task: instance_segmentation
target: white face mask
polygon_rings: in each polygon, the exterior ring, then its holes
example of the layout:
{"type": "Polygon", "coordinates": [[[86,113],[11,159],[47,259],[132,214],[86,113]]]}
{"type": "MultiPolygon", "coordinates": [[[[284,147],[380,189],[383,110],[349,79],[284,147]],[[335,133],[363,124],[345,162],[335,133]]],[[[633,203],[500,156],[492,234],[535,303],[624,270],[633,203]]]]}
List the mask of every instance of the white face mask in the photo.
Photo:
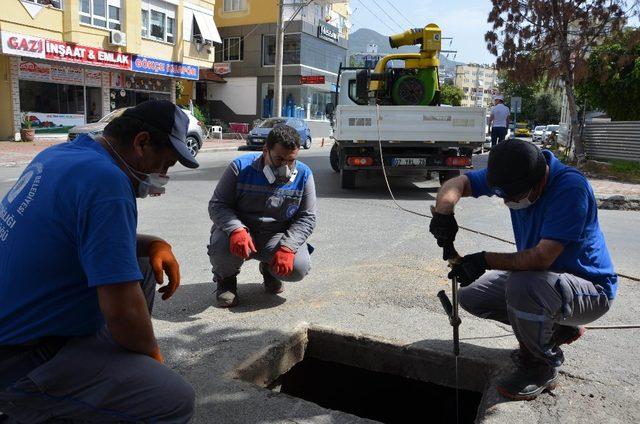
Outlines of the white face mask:
{"type": "MultiPolygon", "coordinates": [[[[270,184],[272,184],[277,181],[280,183],[286,183],[291,181],[296,178],[297,172],[297,168],[294,161],[292,166],[293,170],[288,166],[285,163],[278,167],[271,165],[265,165],[263,171],[266,177],[270,184]]],[[[273,163],[271,156],[270,151],[268,151],[269,158],[271,163],[273,163]]]]}
{"type": "Polygon", "coordinates": [[[519,210],[524,209],[530,206],[535,203],[530,200],[529,199],[529,195],[530,197],[532,189],[530,189],[526,196],[521,199],[522,200],[516,201],[506,201],[504,202],[506,206],[512,210],[519,210]]]}
{"type": "Polygon", "coordinates": [[[137,193],[137,198],[145,198],[148,196],[158,196],[164,194],[165,190],[164,186],[168,184],[170,178],[166,175],[158,173],[153,173],[147,174],[134,169],[122,158],[111,144],[105,140],[115,154],[129,171],[134,178],[139,182],[137,193]],[[142,176],[141,179],[138,175],[142,176]]]}

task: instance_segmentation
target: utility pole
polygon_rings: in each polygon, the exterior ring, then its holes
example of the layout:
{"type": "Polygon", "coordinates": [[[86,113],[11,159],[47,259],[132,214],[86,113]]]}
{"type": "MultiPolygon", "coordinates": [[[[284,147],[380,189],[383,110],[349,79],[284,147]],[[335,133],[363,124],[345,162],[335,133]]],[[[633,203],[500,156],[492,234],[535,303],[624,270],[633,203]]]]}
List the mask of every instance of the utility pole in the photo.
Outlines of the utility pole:
{"type": "Polygon", "coordinates": [[[284,0],[278,0],[279,11],[277,19],[276,40],[276,49],[274,73],[274,79],[275,117],[282,117],[282,84],[283,60],[284,38],[283,22],[284,8],[284,0]]]}

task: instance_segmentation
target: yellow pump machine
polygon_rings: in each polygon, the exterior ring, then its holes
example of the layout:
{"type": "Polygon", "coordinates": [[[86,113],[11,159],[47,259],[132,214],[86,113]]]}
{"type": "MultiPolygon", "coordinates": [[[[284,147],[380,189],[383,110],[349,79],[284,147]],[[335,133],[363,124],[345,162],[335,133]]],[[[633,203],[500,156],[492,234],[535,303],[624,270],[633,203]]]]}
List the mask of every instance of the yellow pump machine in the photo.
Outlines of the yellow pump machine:
{"type": "Polygon", "coordinates": [[[363,70],[357,73],[356,85],[358,100],[364,104],[397,105],[440,105],[440,94],[438,76],[438,69],[440,62],[438,56],[441,49],[441,30],[437,25],[432,23],[423,28],[411,29],[402,33],[389,37],[389,42],[392,48],[411,45],[420,45],[420,53],[396,54],[387,55],[380,60],[374,70],[363,70]],[[388,67],[389,61],[404,61],[404,67],[388,67]]]}

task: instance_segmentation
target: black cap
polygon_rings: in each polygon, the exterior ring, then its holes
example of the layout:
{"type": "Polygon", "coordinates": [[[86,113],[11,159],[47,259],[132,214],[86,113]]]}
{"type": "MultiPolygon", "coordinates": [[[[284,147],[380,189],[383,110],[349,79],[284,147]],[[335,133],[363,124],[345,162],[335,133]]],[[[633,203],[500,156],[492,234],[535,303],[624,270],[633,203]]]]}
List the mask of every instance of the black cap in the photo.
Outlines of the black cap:
{"type": "Polygon", "coordinates": [[[499,144],[492,148],[489,155],[487,169],[487,182],[492,191],[499,197],[507,198],[527,192],[543,179],[546,173],[546,160],[541,150],[530,142],[516,140],[511,140],[499,144]]]}
{"type": "Polygon", "coordinates": [[[172,145],[178,154],[180,163],[186,167],[191,168],[197,168],[199,164],[187,146],[186,141],[189,123],[189,117],[179,107],[167,100],[148,100],[125,110],[122,116],[129,116],[138,119],[164,133],[166,133],[172,145]]]}

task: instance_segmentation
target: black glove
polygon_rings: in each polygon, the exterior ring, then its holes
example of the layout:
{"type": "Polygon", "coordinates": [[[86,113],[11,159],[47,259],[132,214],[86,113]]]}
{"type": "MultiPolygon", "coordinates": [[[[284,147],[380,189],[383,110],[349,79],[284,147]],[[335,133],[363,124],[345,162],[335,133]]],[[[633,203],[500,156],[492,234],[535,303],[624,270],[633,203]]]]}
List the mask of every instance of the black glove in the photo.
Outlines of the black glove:
{"type": "MultiPolygon", "coordinates": [[[[451,214],[441,214],[432,210],[433,217],[430,223],[429,228],[430,233],[436,238],[439,247],[443,247],[452,246],[458,231],[458,225],[453,213],[451,214]]],[[[443,254],[443,260],[450,259],[444,255],[446,254],[446,248],[443,254]]]]}
{"type": "Polygon", "coordinates": [[[461,287],[465,287],[473,282],[483,275],[487,269],[487,264],[484,251],[464,256],[458,263],[453,265],[452,269],[447,277],[451,279],[456,276],[461,287]]]}

